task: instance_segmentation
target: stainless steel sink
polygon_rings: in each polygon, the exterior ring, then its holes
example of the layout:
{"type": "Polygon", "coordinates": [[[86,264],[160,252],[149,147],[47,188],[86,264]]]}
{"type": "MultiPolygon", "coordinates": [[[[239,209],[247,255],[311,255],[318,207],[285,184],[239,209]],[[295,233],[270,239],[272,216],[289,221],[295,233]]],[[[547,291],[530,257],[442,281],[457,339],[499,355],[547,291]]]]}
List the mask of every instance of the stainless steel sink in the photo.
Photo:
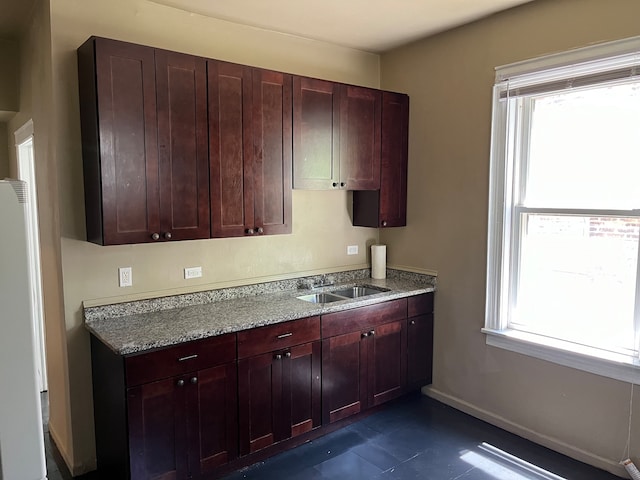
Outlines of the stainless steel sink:
{"type": "Polygon", "coordinates": [[[354,286],[348,288],[337,290],[331,292],[332,294],[350,298],[356,298],[385,292],[390,290],[383,288],[369,286],[354,286]]]}
{"type": "Polygon", "coordinates": [[[296,297],[298,299],[313,303],[327,303],[339,301],[348,299],[347,298],[329,293],[317,293],[313,294],[304,295],[296,297]]]}
{"type": "Polygon", "coordinates": [[[389,291],[389,289],[365,285],[358,285],[350,287],[334,290],[330,292],[325,292],[303,295],[297,297],[298,299],[313,303],[327,303],[350,299],[357,298],[389,291]]]}

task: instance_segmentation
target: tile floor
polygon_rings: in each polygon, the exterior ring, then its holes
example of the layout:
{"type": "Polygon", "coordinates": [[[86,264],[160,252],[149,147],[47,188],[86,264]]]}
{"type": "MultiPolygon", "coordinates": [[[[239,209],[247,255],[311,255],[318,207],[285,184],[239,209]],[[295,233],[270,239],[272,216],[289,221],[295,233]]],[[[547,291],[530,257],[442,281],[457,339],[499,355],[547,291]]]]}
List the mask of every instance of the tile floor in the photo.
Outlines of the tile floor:
{"type": "MultiPolygon", "coordinates": [[[[332,479],[365,480],[406,480],[410,479],[443,480],[619,480],[619,477],[576,461],[495,427],[422,395],[413,394],[364,419],[345,428],[227,476],[225,480],[253,479],[304,480],[332,479]]],[[[45,421],[45,440],[49,480],[71,480],[68,470],[49,438],[45,421]]],[[[92,480],[99,478],[95,472],[75,479],[92,480]]]]}

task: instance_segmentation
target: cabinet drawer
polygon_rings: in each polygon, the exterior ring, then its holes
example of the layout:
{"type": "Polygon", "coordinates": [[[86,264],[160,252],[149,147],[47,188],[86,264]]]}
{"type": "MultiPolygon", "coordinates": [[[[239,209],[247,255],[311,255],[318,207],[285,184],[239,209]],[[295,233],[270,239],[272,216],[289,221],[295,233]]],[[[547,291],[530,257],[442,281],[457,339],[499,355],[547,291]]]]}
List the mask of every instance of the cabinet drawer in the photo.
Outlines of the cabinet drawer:
{"type": "Polygon", "coordinates": [[[411,317],[419,315],[432,313],[434,309],[434,293],[430,292],[432,293],[428,293],[410,297],[408,299],[408,317],[411,317]]]}
{"type": "Polygon", "coordinates": [[[276,324],[244,331],[238,333],[238,358],[244,358],[281,349],[308,342],[314,341],[320,339],[320,317],[316,316],[294,321],[276,324]]]}
{"type": "Polygon", "coordinates": [[[393,321],[403,319],[407,317],[407,299],[399,299],[369,306],[356,308],[355,309],[332,313],[322,316],[322,330],[323,338],[339,335],[372,327],[393,321]]]}
{"type": "Polygon", "coordinates": [[[130,356],[125,358],[126,383],[128,387],[209,367],[235,361],[236,357],[236,334],[226,334],[205,339],[186,343],[160,350],[130,356]]]}

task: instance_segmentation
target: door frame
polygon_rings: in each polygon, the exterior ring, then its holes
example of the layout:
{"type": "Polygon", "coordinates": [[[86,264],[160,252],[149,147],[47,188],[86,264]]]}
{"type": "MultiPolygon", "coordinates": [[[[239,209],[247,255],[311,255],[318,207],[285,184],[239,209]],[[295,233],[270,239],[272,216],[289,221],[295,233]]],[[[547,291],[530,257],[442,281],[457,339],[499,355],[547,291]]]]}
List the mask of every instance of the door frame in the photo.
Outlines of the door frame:
{"type": "Polygon", "coordinates": [[[40,392],[48,390],[45,339],[44,316],[40,251],[38,210],[35,165],[35,153],[33,121],[31,119],[14,132],[16,153],[17,177],[27,183],[28,199],[26,206],[27,216],[26,220],[29,264],[29,275],[31,287],[31,306],[35,345],[34,349],[37,383],[40,392]]]}

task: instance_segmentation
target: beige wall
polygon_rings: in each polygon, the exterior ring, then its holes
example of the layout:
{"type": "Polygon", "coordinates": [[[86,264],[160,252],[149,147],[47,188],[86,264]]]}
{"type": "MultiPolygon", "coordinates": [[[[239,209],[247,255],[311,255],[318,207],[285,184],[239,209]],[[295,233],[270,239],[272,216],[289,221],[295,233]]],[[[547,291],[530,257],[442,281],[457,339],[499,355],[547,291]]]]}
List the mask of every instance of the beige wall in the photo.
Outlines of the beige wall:
{"type": "Polygon", "coordinates": [[[7,124],[3,122],[0,122],[0,180],[9,176],[9,140],[7,124]]]}
{"type": "MultiPolygon", "coordinates": [[[[381,57],[382,88],[407,92],[411,98],[408,228],[382,231],[381,240],[389,245],[389,263],[435,269],[439,272],[436,305],[434,380],[431,393],[452,403],[574,456],[621,473],[617,465],[626,445],[631,385],[487,346],[480,330],[484,323],[487,216],[491,105],[491,93],[495,66],[594,43],[640,35],[640,2],[633,0],[539,0],[478,22],[398,49],[381,57]]],[[[640,456],[640,424],[634,421],[631,458],[640,456]]],[[[640,418],[640,407],[635,407],[635,418],[640,418]]],[[[544,291],[541,287],[541,305],[544,301],[544,291]]]]}
{"type": "Polygon", "coordinates": [[[76,61],[76,48],[91,35],[110,37],[219,59],[356,84],[377,87],[379,83],[379,56],[367,53],[206,18],[140,0],[85,1],[57,0],[51,3],[52,46],[55,111],[52,132],[56,139],[52,161],[56,169],[58,195],[55,200],[60,212],[64,298],[64,318],[58,319],[65,331],[68,354],[69,409],[66,413],[71,422],[72,436],[62,441],[66,459],[76,474],[91,469],[95,462],[88,335],[82,326],[81,307],[84,300],[105,303],[126,298],[139,298],[296,275],[306,272],[324,272],[366,265],[366,244],[377,240],[377,230],[351,227],[347,192],[293,192],[293,234],[258,238],[219,239],[148,245],[101,247],[85,242],[81,152],[76,61]],[[117,286],[118,266],[133,266],[133,288],[122,289],[117,286]],[[187,282],[181,278],[183,267],[203,266],[203,278],[187,282]],[[346,245],[360,245],[360,255],[346,257],[346,245]]]}
{"type": "MultiPolygon", "coordinates": [[[[0,116],[5,115],[9,112],[17,112],[19,108],[19,98],[18,91],[19,77],[19,62],[18,43],[13,40],[4,39],[0,38],[0,116]]],[[[0,122],[9,118],[0,118],[0,122]]]]}

